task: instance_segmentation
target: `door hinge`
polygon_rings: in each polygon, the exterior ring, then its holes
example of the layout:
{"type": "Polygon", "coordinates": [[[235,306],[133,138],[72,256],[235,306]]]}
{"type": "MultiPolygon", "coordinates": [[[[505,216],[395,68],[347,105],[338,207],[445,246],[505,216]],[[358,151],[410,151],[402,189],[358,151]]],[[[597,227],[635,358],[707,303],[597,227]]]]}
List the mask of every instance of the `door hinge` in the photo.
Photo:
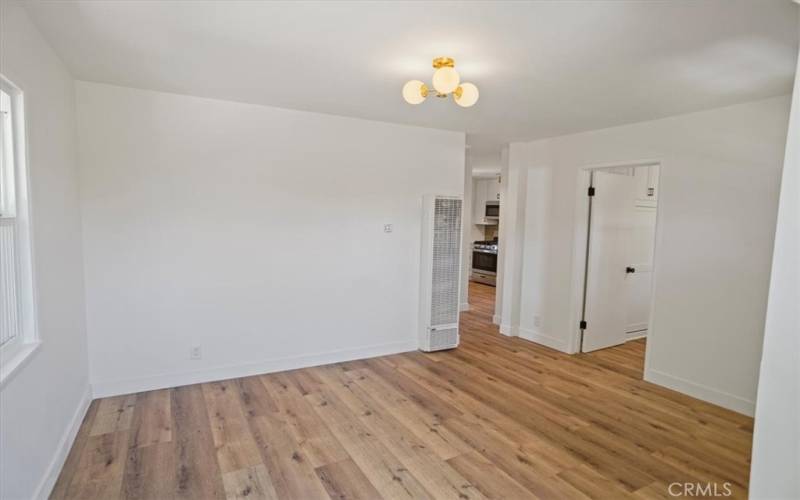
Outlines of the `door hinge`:
{"type": "Polygon", "coordinates": [[[588,190],[588,196],[591,196],[589,197],[595,196],[595,187],[589,187],[588,190]]]}
{"type": "Polygon", "coordinates": [[[579,322],[579,327],[581,330],[585,330],[587,327],[587,322],[583,320],[579,322]]]}

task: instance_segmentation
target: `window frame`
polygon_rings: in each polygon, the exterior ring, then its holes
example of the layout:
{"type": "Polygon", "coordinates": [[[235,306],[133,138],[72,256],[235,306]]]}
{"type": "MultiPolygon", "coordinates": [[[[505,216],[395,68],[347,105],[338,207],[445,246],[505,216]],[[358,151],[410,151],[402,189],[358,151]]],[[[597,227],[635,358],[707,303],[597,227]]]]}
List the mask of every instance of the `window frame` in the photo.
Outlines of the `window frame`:
{"type": "Polygon", "coordinates": [[[30,179],[28,141],[25,108],[25,97],[22,89],[0,73],[0,89],[10,97],[11,113],[11,130],[14,152],[12,169],[14,182],[14,205],[13,216],[6,219],[14,218],[18,303],[19,334],[0,348],[0,388],[2,388],[39,348],[41,344],[38,330],[37,297],[35,286],[33,255],[33,228],[30,201],[30,179]]]}
{"type": "MultiPolygon", "coordinates": [[[[16,192],[15,168],[13,166],[15,157],[11,157],[10,167],[4,167],[6,163],[5,152],[4,150],[0,158],[0,219],[5,219],[16,218],[16,205],[14,193],[16,192]],[[15,189],[9,190],[8,185],[13,185],[15,189]]],[[[4,126],[7,118],[3,115],[0,119],[0,141],[5,144],[6,134],[12,134],[12,143],[14,131],[13,123],[10,123],[8,127],[4,126]]],[[[8,95],[10,108],[12,96],[6,92],[4,88],[0,88],[0,103],[2,103],[2,94],[8,95]]],[[[13,117],[13,110],[9,109],[9,118],[13,117]]],[[[12,154],[14,149],[12,144],[12,154]]]]}

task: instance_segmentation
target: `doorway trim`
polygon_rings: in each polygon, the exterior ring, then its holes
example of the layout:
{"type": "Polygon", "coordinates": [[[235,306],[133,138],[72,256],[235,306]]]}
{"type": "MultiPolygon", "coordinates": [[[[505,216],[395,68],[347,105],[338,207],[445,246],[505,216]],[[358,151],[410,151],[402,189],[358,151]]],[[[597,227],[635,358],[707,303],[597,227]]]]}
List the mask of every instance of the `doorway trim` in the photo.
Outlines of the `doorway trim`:
{"type": "MultiPolygon", "coordinates": [[[[660,158],[650,158],[646,159],[590,164],[579,167],[576,185],[576,202],[574,216],[574,227],[572,269],[570,300],[570,324],[573,332],[570,337],[569,350],[571,354],[580,353],[581,333],[579,326],[582,317],[583,303],[583,294],[586,275],[585,261],[587,257],[589,199],[587,192],[589,186],[592,171],[616,168],[630,168],[659,165],[659,180],[665,162],[660,158]]],[[[645,365],[644,370],[646,374],[649,366],[650,341],[654,335],[653,322],[655,307],[655,296],[652,292],[656,286],[658,271],[658,266],[654,265],[651,285],[650,312],[648,320],[648,340],[645,352],[645,365]]],[[[656,220],[654,250],[654,263],[657,259],[657,253],[660,241],[660,222],[661,212],[656,210],[656,220]]],[[[662,198],[661,182],[659,182],[659,204],[662,198]]]]}

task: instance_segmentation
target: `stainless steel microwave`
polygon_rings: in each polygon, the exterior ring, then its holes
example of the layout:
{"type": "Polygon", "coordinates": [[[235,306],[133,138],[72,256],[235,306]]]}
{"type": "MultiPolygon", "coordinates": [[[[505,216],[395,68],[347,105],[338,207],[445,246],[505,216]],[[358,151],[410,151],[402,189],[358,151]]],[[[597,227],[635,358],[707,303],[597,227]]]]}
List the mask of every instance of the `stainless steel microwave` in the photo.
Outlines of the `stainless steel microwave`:
{"type": "Polygon", "coordinates": [[[485,217],[490,218],[499,218],[499,212],[500,206],[498,201],[487,201],[485,209],[485,217]]]}

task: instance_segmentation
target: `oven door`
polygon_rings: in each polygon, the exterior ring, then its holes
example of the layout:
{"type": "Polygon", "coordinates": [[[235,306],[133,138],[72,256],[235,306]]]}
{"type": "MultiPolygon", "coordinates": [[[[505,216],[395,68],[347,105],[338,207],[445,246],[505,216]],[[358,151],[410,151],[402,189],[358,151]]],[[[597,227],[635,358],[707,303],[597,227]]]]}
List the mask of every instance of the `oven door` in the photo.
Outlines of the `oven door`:
{"type": "Polygon", "coordinates": [[[487,202],[485,209],[485,217],[490,218],[499,218],[499,203],[495,202],[487,202]]]}
{"type": "Polygon", "coordinates": [[[478,271],[482,273],[496,275],[497,267],[497,253],[487,251],[474,249],[472,257],[472,268],[474,271],[478,271]]]}

